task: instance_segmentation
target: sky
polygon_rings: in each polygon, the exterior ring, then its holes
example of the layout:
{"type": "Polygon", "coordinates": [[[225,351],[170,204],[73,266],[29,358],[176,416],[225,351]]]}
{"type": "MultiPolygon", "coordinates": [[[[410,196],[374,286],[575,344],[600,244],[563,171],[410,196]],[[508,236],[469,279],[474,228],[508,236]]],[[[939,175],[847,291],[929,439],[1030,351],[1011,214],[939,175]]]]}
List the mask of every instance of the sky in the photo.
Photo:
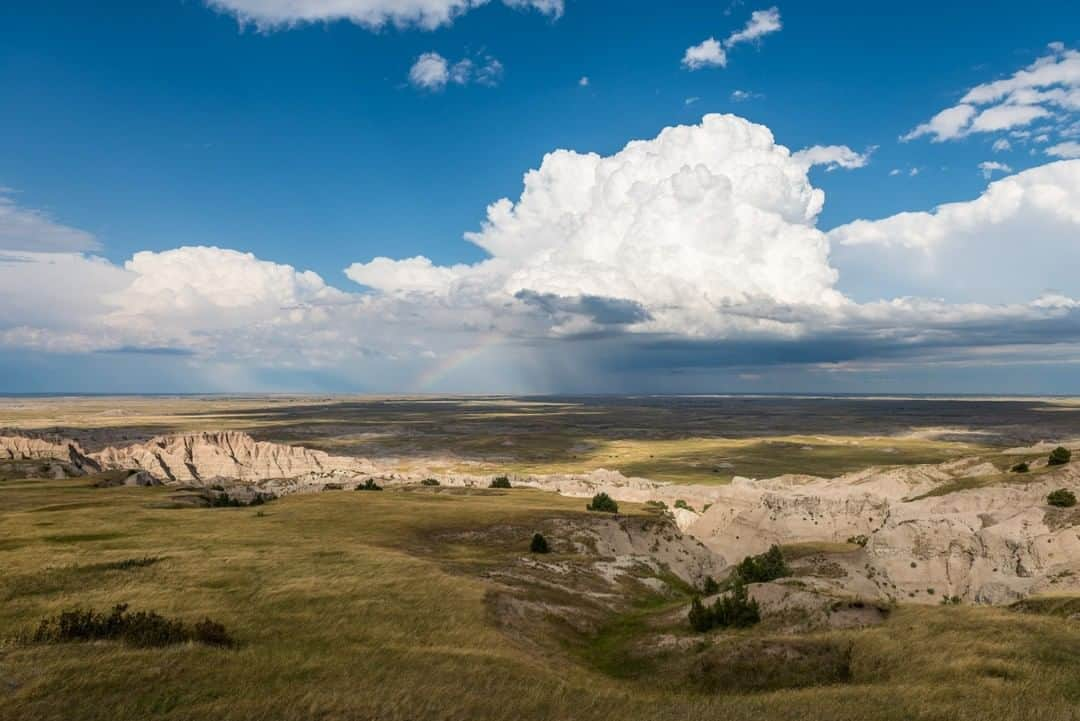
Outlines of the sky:
{"type": "Polygon", "coordinates": [[[911,2],[885,10],[854,2],[671,2],[584,0],[157,0],[148,3],[10,0],[0,10],[0,392],[716,393],[721,392],[1080,393],[1080,6],[1066,1],[1016,3],[911,2]]]}

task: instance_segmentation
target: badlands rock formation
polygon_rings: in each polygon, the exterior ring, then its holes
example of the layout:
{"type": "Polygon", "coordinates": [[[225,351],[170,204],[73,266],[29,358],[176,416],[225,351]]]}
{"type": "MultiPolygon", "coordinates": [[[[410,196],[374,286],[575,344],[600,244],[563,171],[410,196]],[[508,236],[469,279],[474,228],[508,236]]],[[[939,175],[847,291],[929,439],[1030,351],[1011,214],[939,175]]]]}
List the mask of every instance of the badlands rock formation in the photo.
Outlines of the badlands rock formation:
{"type": "Polygon", "coordinates": [[[1035,476],[1016,476],[999,483],[949,492],[949,485],[958,479],[1001,478],[1001,470],[976,458],[935,465],[869,469],[831,479],[791,475],[757,481],[738,477],[728,486],[679,486],[625,478],[608,471],[584,476],[535,479],[521,483],[584,498],[602,491],[621,501],[662,501],[670,508],[679,499],[695,510],[673,509],[678,525],[730,564],[775,545],[849,544],[843,553],[826,554],[832,591],[931,604],[953,596],[972,603],[1007,603],[1034,593],[1080,589],[1080,509],[1056,509],[1045,504],[1048,492],[1065,487],[1080,495],[1080,463],[1069,464],[1035,476]]]}
{"type": "MultiPolygon", "coordinates": [[[[830,479],[795,474],[762,480],[739,478],[724,486],[673,485],[601,470],[585,474],[517,477],[513,483],[584,499],[603,491],[619,501],[664,503],[680,529],[712,551],[720,569],[773,545],[849,544],[809,560],[825,570],[812,581],[831,594],[934,603],[953,597],[976,603],[1005,603],[1038,592],[1080,589],[1080,510],[1047,507],[1045,498],[1052,489],[1067,488],[1080,495],[1080,461],[1047,470],[1043,462],[1039,473],[1002,477],[1002,470],[975,457],[936,465],[868,469],[830,479]]],[[[244,433],[222,432],[157,437],[148,442],[86,455],[75,442],[13,435],[0,436],[0,460],[56,459],[81,471],[132,470],[166,483],[204,484],[231,479],[251,486],[252,493],[317,492],[330,484],[350,489],[373,477],[382,485],[416,482],[433,474],[423,469],[404,474],[360,459],[331,456],[321,451],[256,441],[244,433]]],[[[443,486],[487,487],[491,477],[462,474],[437,474],[443,486]]]]}
{"type": "Polygon", "coordinates": [[[74,441],[46,436],[35,436],[12,433],[8,434],[0,434],[0,459],[20,461],[27,460],[53,460],[65,462],[77,469],[88,471],[100,470],[97,465],[83,450],[79,444],[74,441]]]}
{"type": "Polygon", "coordinates": [[[93,456],[102,469],[142,470],[166,482],[201,482],[216,479],[226,479],[251,482],[330,473],[336,471],[362,471],[365,465],[357,459],[331,456],[327,453],[295,446],[256,441],[246,434],[238,432],[204,433],[154,437],[148,442],[121,448],[109,447],[93,456]]]}

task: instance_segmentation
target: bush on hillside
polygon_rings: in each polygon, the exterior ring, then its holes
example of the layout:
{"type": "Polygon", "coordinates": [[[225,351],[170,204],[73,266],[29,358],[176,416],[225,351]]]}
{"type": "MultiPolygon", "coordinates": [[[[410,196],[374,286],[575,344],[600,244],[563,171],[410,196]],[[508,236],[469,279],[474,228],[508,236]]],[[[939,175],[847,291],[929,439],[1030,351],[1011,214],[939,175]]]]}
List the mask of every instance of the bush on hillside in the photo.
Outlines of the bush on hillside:
{"type": "Polygon", "coordinates": [[[693,510],[684,499],[679,499],[674,502],[674,507],[686,510],[693,511],[693,510]]]}
{"type": "Polygon", "coordinates": [[[530,549],[531,553],[546,554],[550,552],[550,547],[545,537],[539,533],[535,533],[531,540],[530,549]]]}
{"type": "Polygon", "coordinates": [[[614,499],[604,492],[595,495],[591,501],[585,508],[590,511],[612,513],[618,513],[618,505],[614,499]]]}
{"type": "Polygon", "coordinates": [[[687,617],[692,630],[703,633],[714,627],[711,611],[705,607],[699,596],[694,596],[691,603],[691,607],[687,617]]]}
{"type": "Polygon", "coordinates": [[[355,490],[360,491],[381,491],[384,489],[376,483],[373,479],[369,478],[364,481],[364,483],[357,486],[355,490]]]}
{"type": "Polygon", "coordinates": [[[275,496],[258,493],[251,497],[250,500],[245,501],[230,495],[224,492],[217,492],[204,495],[210,508],[259,506],[274,498],[275,496]]]}
{"type": "Polygon", "coordinates": [[[436,479],[432,478],[426,478],[421,481],[421,485],[426,486],[441,486],[440,482],[436,479]]]}
{"type": "Polygon", "coordinates": [[[234,641],[228,633],[223,625],[208,618],[204,618],[193,626],[191,636],[193,641],[209,645],[227,647],[234,645],[234,641]]]}
{"type": "Polygon", "coordinates": [[[512,488],[510,480],[507,476],[499,476],[492,479],[489,487],[495,489],[508,489],[512,488]]]}
{"type": "Polygon", "coordinates": [[[1025,473],[1029,472],[1030,468],[1028,462],[1019,462],[1011,467],[1010,471],[1014,473],[1025,473]]]}
{"type": "Polygon", "coordinates": [[[1068,463],[1071,459],[1071,451],[1065,447],[1059,446],[1052,451],[1049,456],[1048,463],[1050,465],[1062,465],[1068,463]]]}
{"type": "Polygon", "coordinates": [[[704,632],[716,627],[727,628],[744,628],[760,623],[760,609],[757,601],[750,597],[745,583],[737,578],[729,592],[718,597],[710,608],[705,607],[699,597],[695,596],[691,604],[688,619],[692,629],[699,632],[704,632]]]}
{"type": "Polygon", "coordinates": [[[1064,508],[1076,506],[1077,500],[1075,494],[1067,489],[1058,489],[1047,495],[1047,503],[1052,506],[1064,508]]]}
{"type": "Polygon", "coordinates": [[[760,620],[760,611],[757,601],[749,597],[746,585],[737,579],[730,592],[719,597],[713,607],[713,615],[719,627],[729,627],[744,628],[757,624],[760,620]]]}
{"type": "Polygon", "coordinates": [[[706,576],[703,586],[703,591],[704,595],[712,595],[718,593],[720,589],[720,587],[716,580],[711,576],[706,576]]]}
{"type": "Polygon", "coordinates": [[[734,575],[744,583],[758,583],[767,582],[791,575],[791,571],[786,562],[779,546],[773,545],[765,553],[746,557],[736,567],[734,575]]]}
{"type": "Polygon", "coordinates": [[[37,643],[58,643],[79,641],[114,640],[138,647],[160,647],[192,641],[219,646],[230,646],[234,643],[222,624],[205,619],[190,627],[180,620],[167,618],[153,611],[128,612],[128,604],[117,604],[108,614],[88,609],[73,608],[42,620],[30,639],[37,643]]]}

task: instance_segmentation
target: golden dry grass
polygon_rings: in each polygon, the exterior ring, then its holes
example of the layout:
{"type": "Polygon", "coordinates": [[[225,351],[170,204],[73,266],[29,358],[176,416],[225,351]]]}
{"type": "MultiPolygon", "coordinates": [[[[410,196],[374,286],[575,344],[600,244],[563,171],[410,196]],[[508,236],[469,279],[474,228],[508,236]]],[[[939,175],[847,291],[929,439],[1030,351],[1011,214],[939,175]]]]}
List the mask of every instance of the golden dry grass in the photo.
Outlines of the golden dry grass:
{"type": "Polygon", "coordinates": [[[104,608],[119,601],[192,621],[207,615],[224,623],[242,644],[235,651],[188,645],[142,651],[108,643],[0,647],[0,720],[9,721],[164,719],[411,719],[883,719],[1060,720],[1080,718],[1080,626],[1059,617],[982,608],[901,608],[880,628],[817,636],[854,644],[851,683],[759,694],[704,694],[674,678],[618,678],[572,653],[541,652],[498,631],[485,598],[493,584],[484,574],[524,554],[530,528],[553,516],[587,517],[580,501],[532,491],[458,493],[440,489],[371,493],[337,492],[287,497],[261,508],[171,509],[151,507],[169,493],[165,489],[89,488],[86,481],[0,481],[0,637],[9,638],[43,616],[76,604],[104,608]],[[522,528],[521,542],[447,541],[455,532],[507,524],[522,528]],[[100,565],[146,555],[161,561],[122,570],[100,565]]]}

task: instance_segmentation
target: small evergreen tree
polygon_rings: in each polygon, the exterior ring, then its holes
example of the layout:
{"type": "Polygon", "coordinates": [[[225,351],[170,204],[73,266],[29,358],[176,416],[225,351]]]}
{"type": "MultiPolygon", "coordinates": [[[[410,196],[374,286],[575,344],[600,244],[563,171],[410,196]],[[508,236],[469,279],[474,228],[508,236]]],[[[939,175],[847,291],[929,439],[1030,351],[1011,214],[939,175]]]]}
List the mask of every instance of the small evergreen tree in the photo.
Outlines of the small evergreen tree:
{"type": "Polygon", "coordinates": [[[1019,462],[1011,467],[1009,471],[1016,473],[1026,473],[1030,470],[1028,462],[1019,462]]]}
{"type": "Polygon", "coordinates": [[[704,607],[700,597],[694,595],[688,617],[691,628],[695,631],[703,633],[711,629],[714,624],[712,613],[704,607]]]}
{"type": "Polygon", "coordinates": [[[1067,463],[1071,460],[1071,451],[1065,447],[1059,446],[1052,451],[1049,456],[1048,463],[1050,465],[1063,465],[1067,463]]]}
{"type": "Polygon", "coordinates": [[[1066,489],[1058,489],[1047,495],[1047,503],[1052,506],[1065,508],[1075,506],[1077,502],[1075,494],[1066,489]]]}
{"type": "Polygon", "coordinates": [[[512,488],[510,480],[507,476],[498,476],[493,479],[488,487],[495,489],[508,489],[512,488]]]}
{"type": "Polygon", "coordinates": [[[614,499],[604,492],[595,495],[590,503],[585,508],[590,511],[612,513],[618,513],[618,505],[614,499]]]}
{"type": "Polygon", "coordinates": [[[533,553],[542,554],[546,554],[550,552],[550,547],[545,537],[539,533],[535,533],[531,540],[530,551],[533,553]]]}
{"type": "Polygon", "coordinates": [[[705,607],[699,596],[694,596],[688,616],[688,620],[692,629],[698,632],[705,632],[715,627],[744,628],[752,626],[760,622],[760,610],[758,602],[750,597],[745,583],[736,577],[734,584],[729,592],[718,597],[710,608],[705,607]]]}
{"type": "Polygon", "coordinates": [[[711,576],[707,576],[703,585],[703,593],[708,596],[718,593],[720,589],[719,585],[715,579],[711,576]]]}
{"type": "Polygon", "coordinates": [[[358,491],[379,491],[383,490],[372,478],[367,478],[364,483],[357,486],[356,489],[358,491]]]}
{"type": "Polygon", "coordinates": [[[760,620],[760,609],[756,600],[749,597],[746,585],[740,579],[736,579],[730,592],[718,598],[714,604],[712,612],[716,625],[727,627],[744,628],[757,624],[760,620]]]}
{"type": "Polygon", "coordinates": [[[440,482],[436,479],[432,478],[426,478],[421,481],[421,485],[426,486],[441,486],[440,482]]]}
{"type": "Polygon", "coordinates": [[[782,552],[778,545],[773,544],[765,553],[754,556],[748,556],[739,563],[735,570],[735,575],[744,583],[753,583],[766,582],[789,576],[791,572],[783,557],[782,552]]]}

